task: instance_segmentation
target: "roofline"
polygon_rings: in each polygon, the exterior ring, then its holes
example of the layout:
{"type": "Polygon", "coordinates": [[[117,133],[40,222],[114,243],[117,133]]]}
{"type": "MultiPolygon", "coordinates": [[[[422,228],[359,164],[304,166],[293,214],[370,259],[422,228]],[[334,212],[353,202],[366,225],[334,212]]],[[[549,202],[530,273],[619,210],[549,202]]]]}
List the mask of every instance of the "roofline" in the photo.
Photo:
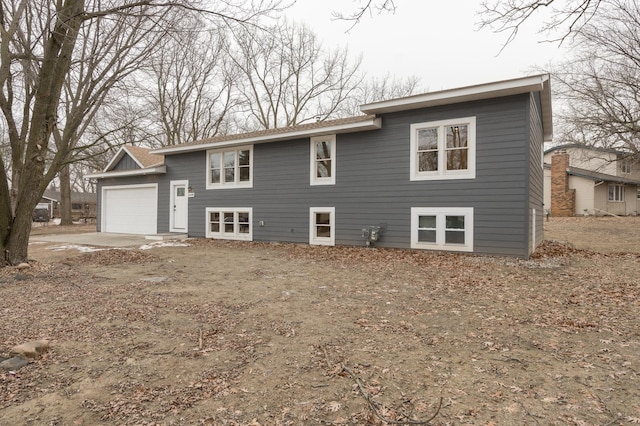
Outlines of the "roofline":
{"type": "Polygon", "coordinates": [[[84,176],[85,179],[100,178],[110,178],[132,176],[141,176],[155,174],[162,174],[166,173],[166,166],[164,165],[155,167],[138,169],[131,170],[117,171],[108,171],[100,173],[89,174],[84,176]]]}
{"type": "Polygon", "coordinates": [[[569,149],[573,148],[590,150],[599,152],[603,153],[607,153],[619,155],[627,154],[625,152],[611,148],[607,148],[594,146],[590,146],[585,144],[573,143],[564,144],[553,146],[549,148],[544,151],[545,154],[558,150],[563,149],[569,149]]]}
{"type": "Polygon", "coordinates": [[[213,148],[235,146],[247,144],[265,143],[275,141],[290,140],[305,137],[317,136],[335,133],[347,133],[366,130],[373,130],[381,128],[381,118],[377,117],[372,118],[354,123],[338,124],[308,129],[296,129],[262,136],[258,135],[223,141],[168,147],[150,151],[153,154],[170,154],[192,152],[213,148]]]}
{"type": "Polygon", "coordinates": [[[640,185],[640,181],[635,180],[618,176],[612,175],[596,172],[591,172],[587,170],[572,168],[571,167],[567,169],[567,174],[575,176],[590,179],[596,181],[610,182],[626,184],[633,185],[640,185]]]}
{"type": "Polygon", "coordinates": [[[407,97],[361,105],[360,110],[366,114],[377,114],[395,112],[457,103],[501,97],[532,92],[541,92],[544,141],[551,141],[553,136],[552,129],[550,74],[541,74],[532,76],[464,87],[431,92],[407,97]]]}

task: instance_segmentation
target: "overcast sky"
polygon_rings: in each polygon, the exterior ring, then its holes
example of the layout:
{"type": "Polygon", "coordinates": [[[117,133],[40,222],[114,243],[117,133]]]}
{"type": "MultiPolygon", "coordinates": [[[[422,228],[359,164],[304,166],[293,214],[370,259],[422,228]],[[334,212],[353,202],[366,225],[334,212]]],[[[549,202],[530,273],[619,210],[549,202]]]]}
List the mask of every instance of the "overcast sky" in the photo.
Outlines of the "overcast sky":
{"type": "Polygon", "coordinates": [[[397,8],[395,14],[368,15],[347,33],[352,23],[332,19],[332,10],[348,14],[356,10],[360,2],[348,0],[297,0],[295,5],[285,12],[288,19],[303,22],[310,26],[323,42],[324,47],[347,46],[354,56],[363,53],[363,70],[372,75],[420,76],[422,89],[431,91],[514,78],[531,74],[532,67],[544,67],[551,61],[558,61],[565,52],[555,44],[539,42],[546,37],[538,33],[542,17],[522,28],[516,40],[500,52],[507,35],[494,33],[487,29],[477,30],[478,14],[480,7],[480,0],[395,0],[397,8]]]}

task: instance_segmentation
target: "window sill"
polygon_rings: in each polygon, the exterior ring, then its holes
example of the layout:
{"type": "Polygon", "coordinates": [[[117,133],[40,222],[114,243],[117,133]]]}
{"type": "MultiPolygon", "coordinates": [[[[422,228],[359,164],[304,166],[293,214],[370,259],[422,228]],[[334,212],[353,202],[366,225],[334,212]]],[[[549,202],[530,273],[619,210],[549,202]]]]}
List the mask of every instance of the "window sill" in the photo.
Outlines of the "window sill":
{"type": "Polygon", "coordinates": [[[252,182],[246,182],[248,183],[236,184],[210,184],[206,186],[206,190],[213,190],[234,189],[241,189],[252,188],[253,186],[252,182]]]}

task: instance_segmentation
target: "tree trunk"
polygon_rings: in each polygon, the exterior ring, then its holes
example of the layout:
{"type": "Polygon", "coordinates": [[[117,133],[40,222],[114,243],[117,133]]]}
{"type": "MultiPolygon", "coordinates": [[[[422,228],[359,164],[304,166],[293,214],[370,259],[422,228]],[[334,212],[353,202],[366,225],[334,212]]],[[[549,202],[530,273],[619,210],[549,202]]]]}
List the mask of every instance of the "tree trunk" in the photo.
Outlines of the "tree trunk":
{"type": "MultiPolygon", "coordinates": [[[[57,120],[57,110],[65,77],[70,67],[71,58],[79,29],[82,23],[84,8],[84,0],[65,0],[64,3],[57,1],[58,13],[50,38],[46,40],[43,48],[41,66],[38,72],[37,85],[34,95],[34,100],[28,135],[25,140],[20,142],[20,149],[24,149],[24,161],[19,182],[12,181],[13,190],[18,190],[14,210],[10,216],[8,229],[1,230],[3,257],[2,264],[17,264],[28,261],[27,251],[32,219],[32,212],[41,198],[48,181],[45,181],[45,162],[50,139],[57,120]]],[[[6,195],[4,187],[0,185],[0,195],[6,195]]],[[[5,210],[6,206],[0,206],[0,213],[5,210]]]]}
{"type": "Polygon", "coordinates": [[[64,165],[59,173],[60,185],[60,208],[61,220],[60,225],[72,225],[72,207],[71,196],[70,173],[70,168],[69,164],[64,165]]]}

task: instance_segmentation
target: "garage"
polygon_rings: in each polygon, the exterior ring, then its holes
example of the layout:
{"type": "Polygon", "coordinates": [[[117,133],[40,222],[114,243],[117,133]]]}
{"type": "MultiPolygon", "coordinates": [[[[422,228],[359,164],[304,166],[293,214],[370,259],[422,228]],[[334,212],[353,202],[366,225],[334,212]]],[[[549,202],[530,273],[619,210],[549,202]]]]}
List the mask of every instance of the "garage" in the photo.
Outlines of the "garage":
{"type": "Polygon", "coordinates": [[[158,189],[157,184],[142,185],[108,186],[102,188],[101,231],[112,233],[145,234],[157,234],[157,195],[158,189]]]}

